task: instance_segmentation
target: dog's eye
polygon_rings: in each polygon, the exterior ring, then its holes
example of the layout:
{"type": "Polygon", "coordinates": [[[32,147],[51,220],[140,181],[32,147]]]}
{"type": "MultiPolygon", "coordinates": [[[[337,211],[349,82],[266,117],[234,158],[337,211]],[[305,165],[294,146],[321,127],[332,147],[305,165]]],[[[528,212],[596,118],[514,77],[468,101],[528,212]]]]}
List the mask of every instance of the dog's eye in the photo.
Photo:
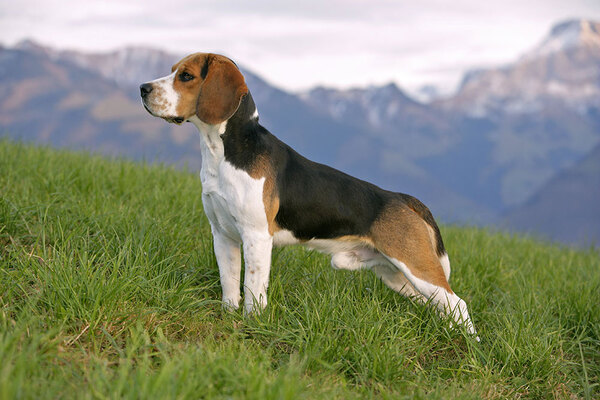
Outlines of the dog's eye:
{"type": "Polygon", "coordinates": [[[179,76],[180,81],[185,82],[186,82],[190,81],[194,79],[194,76],[186,72],[182,72],[179,76]]]}

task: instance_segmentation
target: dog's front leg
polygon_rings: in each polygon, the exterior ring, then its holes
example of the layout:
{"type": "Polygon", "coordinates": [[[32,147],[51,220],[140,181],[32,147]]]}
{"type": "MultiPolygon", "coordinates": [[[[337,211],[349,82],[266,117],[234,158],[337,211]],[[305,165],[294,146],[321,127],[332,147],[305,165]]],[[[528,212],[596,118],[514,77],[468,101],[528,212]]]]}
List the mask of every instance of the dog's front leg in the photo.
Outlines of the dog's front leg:
{"type": "Polygon", "coordinates": [[[232,239],[225,235],[217,229],[213,229],[214,250],[219,269],[223,295],[222,300],[225,307],[230,308],[237,309],[241,298],[240,293],[241,261],[240,243],[232,239]]]}
{"type": "Polygon", "coordinates": [[[267,291],[270,269],[273,238],[267,234],[254,234],[245,236],[243,243],[244,256],[245,264],[244,291],[244,298],[245,310],[247,314],[257,311],[260,312],[267,304],[267,291]]]}

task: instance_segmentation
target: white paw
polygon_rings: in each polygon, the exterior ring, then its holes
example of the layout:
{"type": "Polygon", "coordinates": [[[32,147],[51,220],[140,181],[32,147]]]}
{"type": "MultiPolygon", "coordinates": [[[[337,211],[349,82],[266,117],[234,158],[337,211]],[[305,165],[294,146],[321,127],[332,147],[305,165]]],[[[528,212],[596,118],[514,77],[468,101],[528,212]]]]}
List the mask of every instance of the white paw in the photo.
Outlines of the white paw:
{"type": "Polygon", "coordinates": [[[239,299],[233,298],[223,298],[222,303],[222,307],[224,310],[231,311],[237,310],[239,307],[239,299]]]}

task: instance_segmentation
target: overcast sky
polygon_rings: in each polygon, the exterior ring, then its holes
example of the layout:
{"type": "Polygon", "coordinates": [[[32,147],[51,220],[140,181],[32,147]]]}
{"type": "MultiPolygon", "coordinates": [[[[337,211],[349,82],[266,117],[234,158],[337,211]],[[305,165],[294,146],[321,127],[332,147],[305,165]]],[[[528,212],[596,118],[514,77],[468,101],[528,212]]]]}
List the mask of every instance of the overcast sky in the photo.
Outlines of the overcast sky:
{"type": "Polygon", "coordinates": [[[286,89],[301,90],[317,84],[342,87],[378,84],[392,81],[412,91],[424,84],[431,83],[450,90],[456,84],[465,70],[475,66],[488,66],[511,61],[540,41],[555,22],[571,18],[586,18],[600,20],[600,0],[452,0],[384,1],[347,0],[191,1],[179,0],[109,1],[91,0],[0,0],[0,42],[11,45],[27,37],[55,47],[83,50],[109,50],[128,45],[145,45],[180,53],[211,51],[226,54],[271,82],[286,89]]]}

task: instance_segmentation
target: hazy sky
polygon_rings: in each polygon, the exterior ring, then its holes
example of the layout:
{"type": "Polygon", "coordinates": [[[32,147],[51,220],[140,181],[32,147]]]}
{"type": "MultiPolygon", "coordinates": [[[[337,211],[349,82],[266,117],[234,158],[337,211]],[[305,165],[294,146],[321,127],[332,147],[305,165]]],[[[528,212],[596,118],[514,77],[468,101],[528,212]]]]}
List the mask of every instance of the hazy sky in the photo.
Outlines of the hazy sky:
{"type": "Polygon", "coordinates": [[[429,82],[449,89],[457,83],[465,69],[475,66],[486,66],[511,61],[540,41],[555,22],[570,18],[587,18],[600,20],[600,0],[459,0],[377,1],[373,0],[225,1],[146,0],[142,1],[101,0],[0,0],[0,42],[10,45],[27,37],[51,46],[83,50],[108,50],[127,45],[151,46],[179,53],[210,51],[226,54],[271,82],[286,89],[299,90],[318,84],[343,87],[393,81],[410,91],[429,82]]]}

